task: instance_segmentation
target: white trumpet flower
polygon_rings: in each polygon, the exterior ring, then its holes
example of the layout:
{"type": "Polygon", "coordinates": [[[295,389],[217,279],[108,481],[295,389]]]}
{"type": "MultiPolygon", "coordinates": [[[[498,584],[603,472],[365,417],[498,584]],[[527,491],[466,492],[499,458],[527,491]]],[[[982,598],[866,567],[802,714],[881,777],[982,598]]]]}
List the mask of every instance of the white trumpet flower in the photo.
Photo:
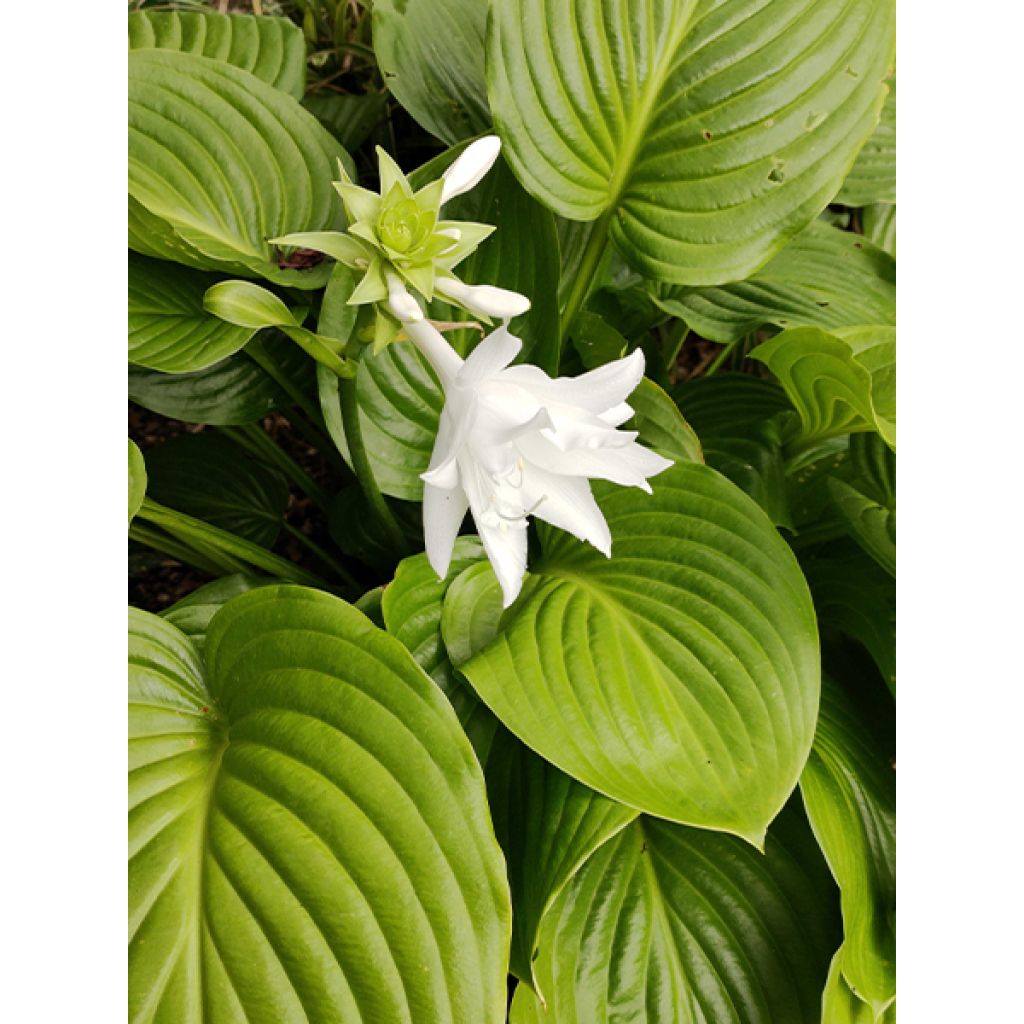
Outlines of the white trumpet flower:
{"type": "Polygon", "coordinates": [[[442,579],[447,574],[454,543],[467,510],[471,510],[478,533],[501,586],[505,608],[519,595],[526,569],[528,516],[533,515],[578,537],[610,557],[612,535],[590,489],[589,477],[651,491],[648,479],[672,465],[671,461],[636,443],[637,432],[616,429],[634,414],[626,400],[644,375],[644,356],[640,351],[576,377],[553,379],[535,365],[510,365],[523,345],[504,325],[490,333],[464,361],[429,321],[415,316],[397,279],[390,296],[391,313],[403,321],[404,330],[430,362],[442,382],[446,400],[428,471],[423,473],[425,546],[429,563],[442,579]]]}

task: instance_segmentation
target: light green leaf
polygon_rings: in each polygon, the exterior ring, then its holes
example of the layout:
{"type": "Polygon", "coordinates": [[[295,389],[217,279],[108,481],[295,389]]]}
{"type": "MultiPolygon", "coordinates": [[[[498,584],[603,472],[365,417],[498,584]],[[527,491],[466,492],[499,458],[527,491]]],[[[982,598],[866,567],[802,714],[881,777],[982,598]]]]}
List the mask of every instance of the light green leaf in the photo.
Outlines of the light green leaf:
{"type": "Polygon", "coordinates": [[[295,587],[266,587],[230,600],[209,625],[205,671],[194,645],[172,625],[145,612],[130,611],[129,682],[129,921],[130,1020],[246,1020],[254,1024],[369,1020],[410,1024],[444,1020],[456,1024],[497,1024],[504,1020],[510,909],[501,856],[491,830],[480,769],[448,703],[404,649],[349,605],[322,593],[295,587]]]}
{"type": "Polygon", "coordinates": [[[209,58],[166,50],[144,49],[129,53],[129,195],[149,216],[135,221],[131,244],[145,253],[164,256],[203,269],[217,269],[303,288],[321,288],[330,273],[329,265],[305,270],[281,268],[267,239],[291,232],[340,228],[343,223],[341,201],[331,185],[338,159],[348,156],[323,127],[291,97],[271,87],[249,73],[209,58]],[[164,225],[151,246],[145,230],[155,219],[164,225]],[[168,231],[179,240],[173,248],[166,240],[168,231]]]}
{"type": "Polygon", "coordinates": [[[823,683],[821,713],[813,749],[799,784],[812,827],[841,890],[844,937],[838,964],[853,993],[871,1006],[877,1016],[895,999],[895,773],[888,760],[895,749],[891,717],[872,721],[852,701],[839,685],[827,678],[823,683]]]}
{"type": "Polygon", "coordinates": [[[895,258],[896,256],[896,204],[874,204],[864,208],[861,213],[864,236],[895,258]]]}
{"type": "Polygon", "coordinates": [[[216,278],[172,263],[157,261],[129,252],[128,299],[128,356],[131,363],[170,373],[192,372],[209,367],[244,347],[254,333],[253,329],[232,325],[208,313],[203,307],[203,296],[216,278]]]}
{"type": "Polygon", "coordinates": [[[676,461],[704,462],[704,458],[700,443],[694,430],[685,420],[676,404],[663,389],[645,376],[629,398],[629,403],[634,409],[636,414],[632,422],[624,426],[638,431],[640,441],[647,446],[676,461]]]}
{"type": "Polygon", "coordinates": [[[377,0],[373,5],[373,43],[380,69],[390,91],[419,124],[446,143],[452,144],[485,131],[490,124],[484,75],[485,28],[487,17],[487,4],[472,0],[377,0]]]}
{"type": "Polygon", "coordinates": [[[469,567],[479,564],[485,558],[482,546],[476,537],[466,536],[457,538],[448,574],[444,580],[439,579],[423,554],[407,558],[399,565],[393,581],[387,585],[383,595],[382,608],[386,629],[404,645],[449,699],[482,764],[486,762],[498,723],[455,669],[442,641],[441,627],[443,602],[453,582],[469,567]]]}
{"type": "Polygon", "coordinates": [[[487,50],[488,95],[509,164],[528,190],[560,215],[581,221],[608,216],[613,240],[629,262],[648,277],[692,285],[716,284],[747,277],[817,216],[838,191],[859,150],[877,123],[894,49],[894,4],[883,0],[794,0],[717,2],[710,0],[510,0],[492,7],[487,50]]]}
{"type": "Polygon", "coordinates": [[[546,1011],[523,983],[517,988],[510,1016],[511,1024],[678,1024],[819,1024],[830,955],[838,940],[834,886],[799,808],[790,805],[769,830],[764,856],[735,838],[642,817],[603,844],[562,891],[541,925],[539,952],[535,967],[547,1004],[546,1011]]]}
{"type": "Polygon", "coordinates": [[[633,807],[675,821],[735,833],[757,844],[795,785],[813,739],[818,689],[817,631],[809,593],[795,560],[762,511],[729,481],[704,465],[682,462],[654,478],[652,497],[634,489],[601,487],[597,496],[614,538],[611,560],[565,534],[543,529],[544,556],[531,567],[539,582],[518,600],[495,641],[461,667],[475,689],[508,728],[549,761],[588,786],[633,807]]]}
{"type": "Polygon", "coordinates": [[[830,334],[818,328],[801,327],[787,330],[754,349],[750,357],[767,366],[783,386],[799,417],[799,440],[806,442],[853,432],[876,430],[891,447],[895,448],[895,328],[874,327],[830,334]]]}
{"type": "Polygon", "coordinates": [[[277,584],[283,582],[270,577],[236,573],[213,581],[200,587],[161,613],[161,617],[176,627],[189,638],[201,655],[204,651],[209,623],[222,606],[236,596],[259,587],[277,584]]]}
{"type": "Polygon", "coordinates": [[[129,438],[128,443],[128,524],[130,525],[135,515],[138,511],[146,494],[147,484],[147,475],[145,461],[141,452],[135,442],[129,438]]]}
{"type": "Polygon", "coordinates": [[[896,83],[894,78],[889,84],[889,88],[878,125],[859,153],[835,201],[847,206],[862,207],[875,203],[895,203],[896,197],[896,83]]]}
{"type": "Polygon", "coordinates": [[[149,450],[147,457],[149,477],[148,495],[161,504],[205,521],[268,548],[272,547],[280,532],[288,499],[288,484],[276,471],[246,452],[222,435],[206,433],[202,434],[183,434],[149,450]]]}
{"type": "Polygon", "coordinates": [[[894,578],[896,571],[896,517],[895,506],[883,505],[862,490],[855,484],[834,477],[828,480],[828,488],[834,504],[849,533],[872,558],[894,578]]]}
{"type": "Polygon", "coordinates": [[[842,949],[833,958],[823,996],[822,1024],[896,1024],[896,1002],[892,1002],[881,1015],[876,1015],[870,1006],[855,995],[841,973],[840,964],[842,957],[842,949]]]}
{"type": "Polygon", "coordinates": [[[259,79],[300,100],[305,90],[306,47],[301,28],[287,18],[217,13],[210,11],[161,11],[139,10],[128,14],[129,49],[160,48],[195,54],[222,61],[249,72],[259,79]]]}
{"type": "Polygon", "coordinates": [[[681,317],[692,330],[711,340],[728,344],[768,324],[779,327],[816,326],[828,329],[853,325],[895,323],[895,261],[862,237],[815,220],[763,267],[745,280],[717,287],[693,288],[664,285],[651,285],[654,301],[670,315],[681,317]]]}

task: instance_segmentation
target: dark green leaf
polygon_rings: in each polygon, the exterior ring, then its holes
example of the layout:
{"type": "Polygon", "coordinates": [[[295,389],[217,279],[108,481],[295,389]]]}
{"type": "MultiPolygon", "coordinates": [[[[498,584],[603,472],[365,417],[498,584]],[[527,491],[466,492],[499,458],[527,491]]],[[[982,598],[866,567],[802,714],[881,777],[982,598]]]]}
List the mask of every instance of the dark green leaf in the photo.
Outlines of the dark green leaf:
{"type": "Polygon", "coordinates": [[[323,92],[311,93],[302,99],[302,105],[318,119],[348,152],[355,152],[386,115],[388,96],[386,92],[357,95],[323,92]]]}
{"type": "Polygon", "coordinates": [[[128,442],[128,520],[129,526],[138,511],[146,494],[147,484],[147,475],[145,461],[137,445],[129,437],[128,442]]]}

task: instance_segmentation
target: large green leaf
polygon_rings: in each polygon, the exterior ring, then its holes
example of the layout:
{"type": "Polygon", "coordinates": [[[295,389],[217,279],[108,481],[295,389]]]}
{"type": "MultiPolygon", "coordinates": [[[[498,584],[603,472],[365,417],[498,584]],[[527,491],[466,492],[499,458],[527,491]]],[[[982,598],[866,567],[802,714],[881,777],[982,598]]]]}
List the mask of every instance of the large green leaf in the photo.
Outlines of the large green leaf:
{"type": "Polygon", "coordinates": [[[244,347],[255,332],[251,329],[236,326],[209,314],[203,309],[203,295],[218,278],[174,264],[147,258],[130,252],[128,283],[128,356],[131,363],[170,373],[181,373],[205,369],[244,347]]]}
{"type": "Polygon", "coordinates": [[[629,261],[647,276],[695,286],[746,278],[814,218],[837,193],[859,149],[875,127],[884,98],[894,43],[894,6],[890,0],[657,0],[508,0],[492,7],[488,38],[487,76],[491,107],[511,165],[524,185],[558,214],[579,221],[609,216],[613,239],[629,261]]]}
{"type": "Polygon", "coordinates": [[[895,258],[896,254],[896,204],[879,203],[866,207],[861,212],[864,236],[895,258]]]}
{"type": "Polygon", "coordinates": [[[868,717],[835,682],[827,678],[823,684],[821,712],[813,749],[799,784],[812,827],[841,890],[844,940],[839,956],[840,971],[854,993],[880,1015],[895,997],[895,773],[889,762],[894,746],[891,715],[868,717]]]}
{"type": "Polygon", "coordinates": [[[463,571],[485,559],[483,549],[477,537],[466,536],[456,540],[449,572],[445,579],[439,579],[423,554],[407,558],[398,566],[394,579],[383,591],[382,610],[387,630],[403,643],[418,662],[447,696],[482,763],[486,762],[498,723],[456,671],[443,644],[441,628],[443,602],[452,584],[463,571]]]}
{"type": "Polygon", "coordinates": [[[837,331],[831,334],[813,326],[788,329],[753,350],[750,357],[767,365],[785,389],[799,417],[798,440],[808,442],[853,432],[876,430],[891,447],[895,447],[895,328],[871,327],[837,331]]]}
{"type": "Polygon", "coordinates": [[[516,990],[510,1018],[512,1024],[817,1024],[831,953],[838,941],[834,887],[799,808],[789,807],[769,830],[764,856],[735,838],[642,817],[603,844],[567,885],[542,923],[536,970],[547,1004],[546,1011],[524,984],[516,990]]]}
{"type": "Polygon", "coordinates": [[[216,59],[240,68],[297,99],[301,99],[305,90],[306,47],[301,28],[287,18],[217,13],[210,11],[161,11],[139,10],[128,14],[129,47],[133,49],[156,48],[186,52],[216,59]]]}
{"type": "Polygon", "coordinates": [[[642,441],[651,448],[676,461],[704,462],[704,458],[700,442],[692,427],[687,423],[676,404],[663,389],[645,376],[628,400],[635,411],[635,416],[629,427],[638,431],[642,441]]]}
{"type": "Polygon", "coordinates": [[[220,434],[182,434],[148,451],[147,464],[150,479],[148,493],[157,502],[205,521],[268,548],[274,544],[280,532],[289,497],[287,481],[277,472],[220,434]]]}
{"type": "Polygon", "coordinates": [[[131,611],[129,662],[130,1017],[134,1021],[248,1021],[254,1024],[367,1021],[493,1024],[503,1021],[510,910],[501,856],[491,830],[480,769],[447,701],[402,647],[349,605],[322,593],[295,587],[268,587],[241,595],[227,604],[209,626],[205,672],[194,646],[181,632],[155,615],[131,611]]]}
{"type": "Polygon", "coordinates": [[[863,238],[816,220],[796,237],[779,254],[746,280],[717,287],[689,288],[656,284],[652,290],[656,303],[668,313],[682,318],[692,330],[711,340],[728,343],[767,324],[779,327],[816,326],[828,329],[854,325],[895,323],[895,260],[863,238]]]}
{"type": "Polygon", "coordinates": [[[145,461],[141,452],[135,442],[128,438],[128,520],[129,526],[138,511],[146,494],[147,484],[147,477],[145,461]]]}
{"type": "Polygon", "coordinates": [[[418,123],[443,141],[452,144],[484,131],[490,124],[484,75],[484,39],[488,5],[475,0],[377,0],[373,5],[373,43],[380,69],[391,92],[418,123]]]}
{"type": "MultiPolygon", "coordinates": [[[[128,393],[131,400],[159,414],[191,423],[218,425],[240,425],[256,422],[276,408],[287,405],[289,400],[276,382],[243,350],[201,371],[173,375],[128,365],[128,393]]],[[[275,362],[294,380],[308,373],[308,361],[303,352],[287,338],[271,334],[265,340],[262,336],[258,339],[269,351],[275,362]]]]}
{"type": "MultiPolygon", "coordinates": [[[[178,237],[183,250],[174,257],[192,266],[266,278],[302,288],[322,287],[331,271],[328,264],[304,270],[281,268],[267,239],[294,232],[338,228],[343,224],[342,202],[330,183],[337,173],[336,160],[348,157],[329,133],[291,97],[262,82],[252,74],[210,58],[160,49],[142,49],[129,53],[129,196],[155,218],[178,237]]],[[[147,254],[169,256],[164,239],[152,248],[138,223],[131,244],[147,254]]]]}
{"type": "Polygon", "coordinates": [[[755,503],[714,470],[696,463],[679,463],[654,479],[652,497],[634,489],[601,487],[597,496],[614,538],[611,559],[566,535],[544,529],[544,555],[532,568],[541,581],[517,602],[495,641],[461,667],[473,686],[507,727],[548,760],[586,785],[633,807],[674,821],[736,833],[757,844],[795,785],[812,743],[818,696],[817,630],[809,592],[791,552],[755,503]]]}
{"type": "Polygon", "coordinates": [[[823,1024],[896,1024],[896,1002],[892,1002],[881,1015],[877,1015],[870,1006],[855,995],[841,973],[840,966],[842,951],[840,950],[833,959],[823,996],[822,1019],[823,1024]]]}
{"type": "Polygon", "coordinates": [[[271,577],[263,577],[240,573],[222,577],[200,587],[161,613],[161,617],[172,624],[188,637],[201,655],[204,651],[209,624],[213,617],[228,600],[258,587],[273,585],[282,582],[271,577]]]}
{"type": "Polygon", "coordinates": [[[849,206],[860,207],[875,203],[895,203],[896,197],[896,82],[893,78],[883,107],[879,123],[871,136],[860,151],[835,201],[849,206]]]}

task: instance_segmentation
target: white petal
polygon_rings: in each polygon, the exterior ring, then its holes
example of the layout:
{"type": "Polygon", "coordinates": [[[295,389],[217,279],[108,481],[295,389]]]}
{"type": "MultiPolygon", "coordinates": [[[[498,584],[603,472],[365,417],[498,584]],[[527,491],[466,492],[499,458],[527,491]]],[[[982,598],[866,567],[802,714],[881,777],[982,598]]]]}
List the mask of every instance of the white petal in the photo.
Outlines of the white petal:
{"type": "Polygon", "coordinates": [[[440,420],[437,434],[428,469],[420,476],[424,482],[442,488],[453,488],[459,484],[459,475],[456,460],[465,445],[470,432],[476,420],[477,399],[474,393],[454,388],[448,395],[440,420]]]}
{"type": "Polygon", "coordinates": [[[519,293],[489,285],[467,285],[453,277],[438,277],[435,282],[435,292],[472,313],[486,318],[507,319],[520,315],[530,309],[530,300],[519,293]]]}
{"type": "Polygon", "coordinates": [[[626,403],[624,402],[600,414],[599,418],[610,426],[617,427],[632,418],[636,411],[626,403]]]}
{"type": "Polygon", "coordinates": [[[444,184],[441,199],[442,204],[454,197],[472,189],[492,167],[500,152],[501,146],[500,138],[494,134],[475,141],[455,160],[443,174],[444,184]]]}
{"type": "Polygon", "coordinates": [[[578,449],[564,453],[539,434],[522,437],[516,443],[527,460],[550,472],[571,477],[585,477],[608,480],[623,486],[636,486],[650,493],[647,478],[655,475],[672,466],[673,462],[634,442],[624,447],[597,449],[578,449]]]}
{"type": "Polygon", "coordinates": [[[418,303],[408,291],[399,277],[391,273],[387,273],[387,282],[389,293],[388,305],[392,314],[404,323],[415,322],[423,320],[423,313],[418,303]]]}
{"type": "Polygon", "coordinates": [[[428,484],[424,489],[423,512],[423,522],[426,553],[431,566],[442,580],[447,576],[454,544],[468,507],[468,500],[462,488],[443,489],[428,484]]]}
{"type": "Polygon", "coordinates": [[[638,349],[626,357],[607,364],[574,378],[551,378],[537,367],[526,365],[511,367],[506,371],[506,378],[534,391],[540,401],[576,406],[598,415],[620,406],[636,388],[643,376],[645,362],[642,351],[638,349]]]}
{"type": "Polygon", "coordinates": [[[510,333],[506,326],[501,326],[482,340],[467,358],[457,377],[457,383],[463,387],[473,387],[507,367],[522,349],[522,341],[510,333]]]}
{"type": "Polygon", "coordinates": [[[504,608],[509,607],[517,597],[521,589],[526,569],[527,545],[527,532],[525,522],[518,524],[507,524],[503,522],[494,527],[481,524],[474,514],[478,533],[499,582],[502,591],[504,608]]]}
{"type": "Polygon", "coordinates": [[[585,479],[554,475],[528,462],[523,471],[524,503],[534,516],[570,533],[579,539],[590,543],[607,557],[611,556],[611,534],[606,521],[592,494],[589,483],[585,479]]]}
{"type": "Polygon", "coordinates": [[[463,364],[462,359],[434,326],[426,320],[404,322],[406,332],[417,348],[425,357],[439,377],[443,387],[447,390],[453,382],[463,364]]]}

